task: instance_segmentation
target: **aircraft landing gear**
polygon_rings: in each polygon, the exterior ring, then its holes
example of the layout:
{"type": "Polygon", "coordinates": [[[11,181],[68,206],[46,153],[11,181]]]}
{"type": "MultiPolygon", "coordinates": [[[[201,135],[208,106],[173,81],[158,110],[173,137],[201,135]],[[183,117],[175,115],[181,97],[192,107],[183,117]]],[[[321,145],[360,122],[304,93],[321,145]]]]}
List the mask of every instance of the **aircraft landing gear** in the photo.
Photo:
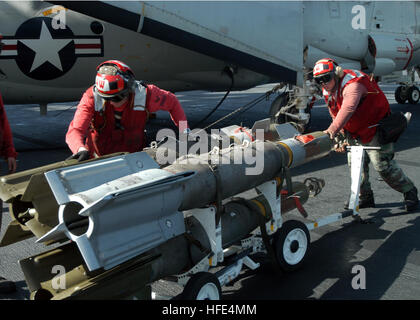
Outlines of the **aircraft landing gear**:
{"type": "Polygon", "coordinates": [[[419,102],[420,98],[420,90],[415,86],[400,86],[396,89],[395,94],[395,99],[399,104],[403,104],[407,101],[411,104],[416,104],[419,102]]]}
{"type": "Polygon", "coordinates": [[[272,103],[270,108],[269,115],[273,122],[280,124],[290,122],[294,123],[298,131],[302,133],[306,132],[309,127],[310,123],[311,115],[311,104],[309,103],[307,104],[305,109],[302,112],[297,106],[297,99],[291,99],[291,93],[287,92],[279,95],[272,103]]]}
{"type": "Polygon", "coordinates": [[[40,115],[44,116],[47,115],[47,103],[40,103],[40,115]]]}
{"type": "Polygon", "coordinates": [[[415,86],[412,86],[408,88],[407,93],[408,102],[411,104],[417,104],[419,101],[420,97],[420,93],[419,89],[415,86]]]}
{"type": "Polygon", "coordinates": [[[406,88],[402,86],[399,86],[396,90],[394,94],[396,102],[399,104],[404,104],[407,99],[406,98],[406,88]]]}
{"type": "Polygon", "coordinates": [[[418,67],[416,67],[408,71],[408,80],[403,82],[400,82],[400,86],[396,89],[395,94],[395,100],[400,104],[404,104],[407,100],[409,104],[416,104],[419,102],[420,98],[420,92],[419,88],[414,85],[415,78],[414,75],[416,71],[419,76],[420,74],[419,72],[420,70],[418,67]]]}

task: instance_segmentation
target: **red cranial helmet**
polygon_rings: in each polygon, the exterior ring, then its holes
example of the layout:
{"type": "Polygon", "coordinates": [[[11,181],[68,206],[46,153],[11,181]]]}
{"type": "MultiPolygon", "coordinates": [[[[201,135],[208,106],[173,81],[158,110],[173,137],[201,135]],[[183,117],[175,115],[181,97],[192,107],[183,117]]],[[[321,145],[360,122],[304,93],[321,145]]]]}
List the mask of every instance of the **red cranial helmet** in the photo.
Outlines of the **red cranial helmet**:
{"type": "Polygon", "coordinates": [[[339,75],[338,70],[341,69],[336,62],[332,59],[326,58],[328,59],[322,59],[316,62],[314,67],[313,70],[313,77],[314,79],[318,84],[327,83],[333,79],[335,75],[339,75]]]}
{"type": "Polygon", "coordinates": [[[135,80],[133,72],[130,67],[120,61],[116,60],[109,60],[100,64],[97,68],[97,73],[95,81],[95,86],[97,93],[105,99],[120,96],[126,95],[132,88],[135,80]]]}
{"type": "Polygon", "coordinates": [[[335,68],[337,64],[336,64],[334,60],[330,59],[321,59],[315,63],[315,65],[313,69],[313,75],[316,79],[316,77],[322,76],[328,73],[335,73],[335,68]]]}

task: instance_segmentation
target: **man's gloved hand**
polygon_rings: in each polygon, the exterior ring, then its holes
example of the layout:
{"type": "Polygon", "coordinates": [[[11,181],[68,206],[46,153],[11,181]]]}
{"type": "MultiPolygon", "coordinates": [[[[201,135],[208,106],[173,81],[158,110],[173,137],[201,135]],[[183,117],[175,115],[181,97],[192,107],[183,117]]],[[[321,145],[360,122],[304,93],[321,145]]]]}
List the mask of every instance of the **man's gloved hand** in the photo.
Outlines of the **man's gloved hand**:
{"type": "Polygon", "coordinates": [[[346,147],[350,145],[347,142],[343,142],[343,143],[335,145],[335,147],[334,151],[338,153],[344,153],[348,150],[347,149],[346,147]]]}
{"type": "Polygon", "coordinates": [[[85,150],[81,150],[83,151],[80,151],[75,154],[74,154],[66,159],[67,160],[73,159],[77,159],[78,161],[79,162],[87,160],[90,158],[90,154],[89,151],[85,150]]]}
{"type": "Polygon", "coordinates": [[[346,146],[350,146],[350,144],[344,135],[345,134],[339,133],[335,136],[334,140],[336,144],[334,146],[334,151],[340,153],[345,153],[347,150],[346,146]]]}

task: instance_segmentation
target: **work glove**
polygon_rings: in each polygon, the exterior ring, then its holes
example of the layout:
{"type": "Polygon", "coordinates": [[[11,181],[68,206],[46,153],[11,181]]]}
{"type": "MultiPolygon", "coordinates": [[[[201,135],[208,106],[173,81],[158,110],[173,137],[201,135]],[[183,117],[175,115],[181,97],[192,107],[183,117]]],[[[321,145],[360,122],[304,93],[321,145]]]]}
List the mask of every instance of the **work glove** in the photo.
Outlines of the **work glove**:
{"type": "Polygon", "coordinates": [[[335,145],[334,146],[334,151],[338,153],[345,153],[347,150],[347,146],[350,146],[348,140],[343,133],[339,132],[334,138],[335,145]]]}
{"type": "Polygon", "coordinates": [[[87,160],[90,158],[90,154],[89,151],[85,150],[81,150],[83,151],[80,151],[75,154],[74,154],[66,159],[66,160],[77,159],[78,161],[79,162],[87,160]]]}
{"type": "Polygon", "coordinates": [[[343,143],[335,145],[335,147],[334,151],[338,153],[345,153],[347,150],[347,146],[351,146],[346,142],[343,142],[343,143]]]}

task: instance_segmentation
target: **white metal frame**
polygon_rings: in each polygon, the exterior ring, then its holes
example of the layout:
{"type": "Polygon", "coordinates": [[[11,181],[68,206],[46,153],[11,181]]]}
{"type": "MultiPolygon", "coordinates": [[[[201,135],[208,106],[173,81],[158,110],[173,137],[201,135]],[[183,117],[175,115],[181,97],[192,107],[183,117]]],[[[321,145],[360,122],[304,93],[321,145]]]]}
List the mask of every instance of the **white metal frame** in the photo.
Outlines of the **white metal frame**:
{"type": "MultiPolygon", "coordinates": [[[[257,231],[251,236],[241,241],[241,246],[233,246],[225,250],[222,247],[221,230],[222,226],[221,221],[217,227],[215,224],[215,217],[216,211],[215,206],[203,209],[196,209],[185,211],[183,214],[192,215],[201,223],[207,234],[210,241],[212,253],[202,259],[201,261],[188,271],[176,277],[178,284],[185,286],[190,277],[197,272],[206,271],[223,261],[225,253],[228,255],[230,251],[240,251],[252,248],[251,253],[262,252],[266,252],[264,244],[261,237],[261,232],[257,231]],[[216,257],[216,259],[209,259],[212,257],[216,257]]],[[[310,230],[336,222],[345,218],[351,215],[355,218],[360,218],[359,213],[359,195],[364,156],[364,151],[371,149],[380,149],[380,147],[350,146],[349,149],[351,153],[351,192],[349,203],[350,214],[336,213],[329,215],[314,222],[306,223],[306,227],[310,230]]],[[[282,226],[283,220],[281,214],[281,198],[277,194],[277,183],[274,179],[260,185],[255,188],[234,196],[233,198],[254,199],[256,195],[263,194],[269,204],[272,214],[272,219],[266,223],[266,228],[267,234],[272,235],[282,226]]],[[[235,261],[236,262],[231,265],[221,270],[216,274],[221,286],[224,286],[236,278],[240,273],[244,265],[253,270],[259,267],[260,263],[256,263],[247,255],[235,261]]]]}
{"type": "Polygon", "coordinates": [[[277,182],[274,180],[270,180],[256,187],[255,189],[262,193],[269,204],[271,210],[272,216],[271,220],[266,223],[266,230],[268,235],[272,235],[281,227],[283,220],[281,214],[281,195],[277,196],[277,182]]]}
{"type": "MultiPolygon", "coordinates": [[[[191,269],[184,273],[176,276],[176,280],[178,284],[185,286],[190,277],[197,272],[206,271],[224,261],[224,251],[222,247],[222,225],[221,220],[217,226],[215,221],[216,209],[213,205],[207,208],[191,209],[184,212],[184,216],[194,216],[200,223],[204,229],[208,237],[210,244],[212,253],[205,257],[191,269]]],[[[281,205],[281,198],[277,194],[277,183],[274,179],[260,185],[253,189],[254,192],[246,192],[234,196],[234,198],[253,199],[256,195],[263,194],[269,204],[272,215],[272,219],[266,223],[266,232],[270,235],[276,232],[282,226],[281,205]]],[[[244,265],[253,270],[261,266],[246,255],[231,265],[225,268],[218,276],[218,280],[222,286],[232,281],[238,276],[244,265]]],[[[255,233],[253,236],[242,240],[240,246],[236,246],[237,251],[252,248],[252,253],[261,252],[265,252],[265,248],[259,234],[255,233]]]]}
{"type": "Polygon", "coordinates": [[[200,223],[206,232],[208,237],[213,255],[209,259],[209,266],[215,266],[224,260],[224,255],[222,245],[222,229],[221,220],[216,227],[215,215],[216,217],[216,208],[213,206],[206,208],[201,208],[184,211],[184,215],[190,216],[194,216],[200,223]]]}
{"type": "MultiPolygon", "coordinates": [[[[365,154],[364,150],[379,150],[381,147],[350,146],[346,147],[351,151],[351,192],[349,202],[349,209],[351,210],[353,218],[360,219],[359,210],[359,195],[361,179],[365,154]]],[[[332,223],[343,219],[348,216],[348,214],[338,213],[334,213],[318,220],[314,222],[308,223],[306,225],[309,230],[312,230],[332,223]]]]}

